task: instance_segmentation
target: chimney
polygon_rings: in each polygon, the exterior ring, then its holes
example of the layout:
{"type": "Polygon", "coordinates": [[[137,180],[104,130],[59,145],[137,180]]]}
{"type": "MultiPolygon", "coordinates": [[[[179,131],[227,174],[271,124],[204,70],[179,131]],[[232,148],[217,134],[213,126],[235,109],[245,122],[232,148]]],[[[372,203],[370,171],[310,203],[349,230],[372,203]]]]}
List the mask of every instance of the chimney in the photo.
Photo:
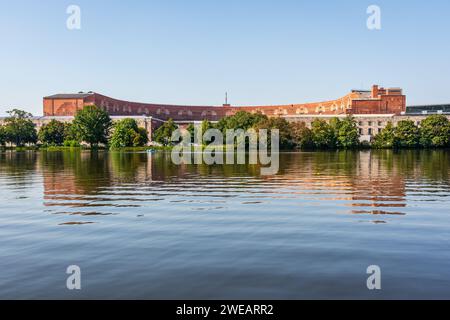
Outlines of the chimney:
{"type": "Polygon", "coordinates": [[[377,98],[379,94],[379,86],[377,85],[373,85],[372,88],[372,98],[377,98]]]}

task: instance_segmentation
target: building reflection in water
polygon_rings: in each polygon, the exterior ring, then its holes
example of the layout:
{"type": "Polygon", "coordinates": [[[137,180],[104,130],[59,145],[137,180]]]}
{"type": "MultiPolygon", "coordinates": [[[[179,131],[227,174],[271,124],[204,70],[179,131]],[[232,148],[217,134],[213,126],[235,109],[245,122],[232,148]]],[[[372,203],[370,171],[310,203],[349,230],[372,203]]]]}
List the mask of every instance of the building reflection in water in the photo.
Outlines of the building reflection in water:
{"type": "MultiPolygon", "coordinates": [[[[144,153],[68,152],[55,152],[41,153],[28,161],[34,162],[42,173],[44,186],[44,200],[47,207],[57,207],[56,213],[95,215],[118,214],[108,212],[108,208],[133,208],[149,201],[163,201],[170,196],[177,196],[173,201],[190,202],[196,195],[206,201],[219,199],[226,204],[228,197],[245,196],[247,203],[256,203],[269,199],[287,199],[300,202],[304,200],[333,201],[346,208],[346,213],[383,215],[385,214],[404,215],[408,187],[413,192],[425,192],[413,189],[418,181],[449,184],[448,167],[448,151],[406,151],[397,153],[386,151],[334,152],[309,152],[280,154],[280,170],[278,175],[266,177],[259,175],[260,169],[258,165],[183,165],[179,166],[172,164],[169,153],[158,153],[151,155],[144,153]],[[88,210],[76,212],[76,208],[84,208],[88,210]]],[[[385,222],[377,219],[376,223],[385,222]]]]}

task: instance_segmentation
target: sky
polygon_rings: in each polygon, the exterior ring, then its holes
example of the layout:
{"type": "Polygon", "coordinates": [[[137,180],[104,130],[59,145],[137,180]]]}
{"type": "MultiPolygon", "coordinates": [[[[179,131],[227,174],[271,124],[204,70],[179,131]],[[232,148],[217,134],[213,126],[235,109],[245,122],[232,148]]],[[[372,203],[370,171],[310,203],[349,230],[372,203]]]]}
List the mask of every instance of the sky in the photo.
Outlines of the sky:
{"type": "Polygon", "coordinates": [[[93,91],[119,99],[141,102],[205,105],[222,105],[227,91],[231,105],[289,104],[329,100],[343,96],[352,89],[369,89],[373,83],[388,87],[403,87],[408,105],[450,102],[450,1],[446,0],[386,0],[318,0],[312,1],[290,0],[145,0],[76,0],[10,1],[0,0],[0,117],[13,108],[20,108],[42,116],[42,97],[53,94],[93,91]],[[369,30],[366,23],[369,16],[366,9],[371,5],[377,5],[381,10],[381,30],[369,30]],[[77,5],[81,10],[81,29],[69,30],[66,23],[70,15],[66,11],[69,5],[77,5]]]}

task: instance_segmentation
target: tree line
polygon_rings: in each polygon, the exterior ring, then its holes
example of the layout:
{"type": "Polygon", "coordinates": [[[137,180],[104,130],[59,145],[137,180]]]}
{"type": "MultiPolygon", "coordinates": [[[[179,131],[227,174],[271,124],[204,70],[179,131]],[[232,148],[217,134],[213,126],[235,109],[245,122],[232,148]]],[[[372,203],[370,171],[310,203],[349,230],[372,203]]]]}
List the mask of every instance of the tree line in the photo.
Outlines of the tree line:
{"type": "Polygon", "coordinates": [[[96,148],[100,145],[107,146],[113,149],[117,148],[145,146],[148,142],[148,136],[145,128],[140,128],[135,120],[127,118],[113,123],[108,113],[102,109],[93,105],[87,106],[77,112],[74,119],[71,123],[62,122],[54,119],[44,125],[37,131],[31,114],[21,110],[15,109],[8,112],[9,116],[4,120],[4,124],[0,128],[0,145],[4,145],[10,143],[18,147],[22,147],[26,145],[41,143],[43,147],[57,146],[78,147],[83,143],[87,143],[90,147],[96,148]]]}
{"type": "MultiPolygon", "coordinates": [[[[322,119],[315,119],[312,123],[310,128],[303,122],[289,122],[285,119],[280,117],[270,118],[260,113],[250,113],[243,111],[239,111],[235,115],[222,118],[219,122],[213,124],[206,119],[201,123],[202,133],[211,128],[218,129],[224,133],[230,129],[257,130],[265,129],[269,130],[278,129],[280,133],[280,149],[351,149],[364,147],[381,148],[437,148],[450,147],[450,121],[443,115],[432,115],[428,117],[418,126],[411,120],[401,120],[394,126],[390,121],[372,140],[371,144],[361,143],[358,125],[355,119],[351,116],[342,119],[333,117],[329,122],[322,119]]],[[[8,112],[9,116],[0,127],[0,146],[9,143],[19,147],[29,144],[35,144],[39,142],[45,146],[79,146],[83,142],[95,148],[101,145],[107,146],[113,149],[129,147],[138,147],[148,145],[148,135],[145,128],[140,128],[134,119],[128,118],[113,123],[107,112],[95,106],[87,106],[77,112],[72,123],[66,123],[54,120],[44,125],[37,131],[32,120],[32,115],[24,111],[15,109],[8,112]]],[[[179,127],[170,119],[153,132],[153,141],[165,146],[171,145],[172,133],[179,127]]],[[[186,129],[193,134],[195,125],[191,124],[186,129]]]]}
{"type": "MultiPolygon", "coordinates": [[[[218,123],[213,124],[205,119],[201,124],[202,133],[211,128],[218,129],[224,133],[229,129],[240,129],[247,130],[252,128],[256,130],[265,129],[269,130],[278,129],[280,133],[280,148],[285,149],[352,149],[364,147],[381,148],[435,148],[450,147],[450,121],[444,115],[432,115],[423,120],[419,128],[412,120],[401,120],[395,127],[391,122],[377,135],[373,139],[371,143],[360,141],[360,135],[357,121],[351,116],[341,119],[336,117],[328,121],[321,119],[315,119],[312,123],[310,128],[303,122],[289,122],[283,118],[270,118],[260,113],[254,114],[239,110],[235,115],[222,118],[218,123]]],[[[156,142],[166,145],[171,145],[171,134],[177,129],[177,125],[170,119],[155,131],[153,138],[156,142]]],[[[187,128],[193,138],[194,125],[190,124],[187,128]]]]}

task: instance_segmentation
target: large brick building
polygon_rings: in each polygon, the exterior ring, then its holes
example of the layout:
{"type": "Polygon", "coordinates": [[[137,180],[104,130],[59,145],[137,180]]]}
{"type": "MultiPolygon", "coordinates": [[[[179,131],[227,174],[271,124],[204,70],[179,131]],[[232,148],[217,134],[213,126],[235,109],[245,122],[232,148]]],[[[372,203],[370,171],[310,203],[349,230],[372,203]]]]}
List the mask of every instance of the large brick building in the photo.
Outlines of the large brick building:
{"type": "MultiPolygon", "coordinates": [[[[450,104],[438,105],[406,106],[406,98],[401,89],[397,88],[381,88],[375,85],[369,90],[353,90],[342,98],[329,101],[312,103],[268,106],[232,106],[227,104],[220,106],[192,106],[138,103],[114,99],[94,92],[71,94],[61,94],[45,97],[43,103],[43,117],[35,117],[34,121],[38,129],[53,119],[66,122],[72,121],[76,111],[87,105],[96,105],[108,111],[114,121],[126,118],[132,118],[136,120],[139,126],[144,127],[148,132],[150,137],[153,130],[170,118],[174,119],[176,123],[182,126],[204,120],[217,121],[226,116],[232,115],[241,110],[254,113],[259,112],[271,117],[282,117],[291,122],[305,122],[309,127],[314,119],[320,118],[328,121],[335,117],[342,118],[352,114],[357,121],[362,140],[369,140],[386,126],[389,121],[395,125],[402,120],[413,120],[418,126],[429,114],[445,114],[450,120],[450,104]]],[[[5,120],[0,118],[0,124],[5,120]]]]}
{"type": "Polygon", "coordinates": [[[264,106],[233,106],[226,104],[222,106],[193,106],[138,103],[114,99],[94,92],[71,94],[58,94],[50,96],[44,98],[44,116],[56,117],[65,116],[73,116],[77,111],[87,105],[96,105],[104,109],[112,116],[144,116],[164,120],[171,118],[177,121],[200,121],[205,119],[216,121],[226,116],[232,115],[241,110],[254,113],[260,112],[268,116],[278,116],[285,117],[302,115],[307,116],[334,115],[363,114],[400,114],[406,110],[406,97],[399,88],[380,88],[374,84],[371,91],[353,90],[343,97],[335,100],[312,103],[264,106]]]}

